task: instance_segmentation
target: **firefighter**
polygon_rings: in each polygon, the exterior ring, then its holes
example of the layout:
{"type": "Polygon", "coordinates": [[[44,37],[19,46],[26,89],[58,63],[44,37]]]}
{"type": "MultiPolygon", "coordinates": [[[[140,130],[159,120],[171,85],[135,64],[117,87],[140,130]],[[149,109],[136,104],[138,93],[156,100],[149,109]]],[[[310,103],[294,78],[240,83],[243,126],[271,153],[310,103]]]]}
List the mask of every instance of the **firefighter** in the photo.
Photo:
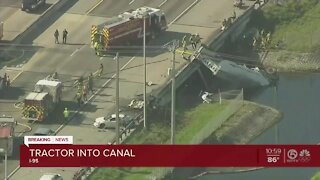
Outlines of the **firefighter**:
{"type": "Polygon", "coordinates": [[[90,75],[88,77],[88,91],[91,91],[92,95],[93,93],[93,75],[91,72],[90,75]]]}
{"type": "Polygon", "coordinates": [[[86,85],[83,85],[82,94],[84,102],[85,101],[87,101],[87,99],[88,89],[86,85]]]}
{"type": "Polygon", "coordinates": [[[52,76],[53,81],[54,80],[58,79],[58,73],[56,71],[52,76]]]}
{"type": "Polygon", "coordinates": [[[63,113],[65,121],[67,121],[69,118],[69,112],[67,108],[65,108],[63,113]]]}
{"type": "Polygon", "coordinates": [[[198,44],[202,43],[201,42],[201,39],[198,33],[196,33],[195,38],[195,44],[197,45],[195,45],[197,48],[198,44]]]}
{"type": "Polygon", "coordinates": [[[98,77],[102,77],[101,76],[103,72],[103,68],[104,68],[102,63],[101,62],[100,67],[98,71],[98,77]]]}
{"type": "Polygon", "coordinates": [[[234,9],[233,13],[233,17],[232,15],[231,17],[234,22],[236,18],[236,13],[234,9]]]}
{"type": "Polygon", "coordinates": [[[193,49],[196,49],[196,43],[195,39],[196,35],[194,34],[191,35],[189,40],[192,45],[193,49]]]}
{"type": "Polygon", "coordinates": [[[64,29],[63,34],[63,43],[66,44],[66,43],[68,32],[66,29],[64,29]]]}
{"type": "Polygon", "coordinates": [[[82,102],[82,98],[81,91],[79,93],[79,90],[76,94],[76,98],[78,106],[80,107],[82,102]]]}
{"type": "Polygon", "coordinates": [[[57,28],[54,34],[55,39],[55,43],[58,44],[59,44],[59,32],[57,28]]]}

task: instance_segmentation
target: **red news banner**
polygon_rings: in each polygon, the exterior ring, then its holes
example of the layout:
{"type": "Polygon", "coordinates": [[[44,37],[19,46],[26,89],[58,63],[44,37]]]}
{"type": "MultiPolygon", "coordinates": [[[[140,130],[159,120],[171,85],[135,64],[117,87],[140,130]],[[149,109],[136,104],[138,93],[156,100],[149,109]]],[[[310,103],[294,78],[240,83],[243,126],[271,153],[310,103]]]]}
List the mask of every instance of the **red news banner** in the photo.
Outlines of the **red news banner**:
{"type": "Polygon", "coordinates": [[[320,167],[320,145],[29,145],[29,148],[25,145],[20,145],[20,166],[23,167],[320,167]]]}

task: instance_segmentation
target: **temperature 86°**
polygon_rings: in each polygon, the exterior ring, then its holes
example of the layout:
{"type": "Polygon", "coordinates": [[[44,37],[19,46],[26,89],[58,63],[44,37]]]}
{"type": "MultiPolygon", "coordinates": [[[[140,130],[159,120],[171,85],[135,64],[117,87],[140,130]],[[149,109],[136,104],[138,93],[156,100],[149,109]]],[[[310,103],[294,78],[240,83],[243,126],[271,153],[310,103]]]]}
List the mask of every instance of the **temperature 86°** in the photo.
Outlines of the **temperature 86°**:
{"type": "Polygon", "coordinates": [[[275,163],[279,161],[279,157],[267,157],[267,162],[270,163],[275,163]]]}

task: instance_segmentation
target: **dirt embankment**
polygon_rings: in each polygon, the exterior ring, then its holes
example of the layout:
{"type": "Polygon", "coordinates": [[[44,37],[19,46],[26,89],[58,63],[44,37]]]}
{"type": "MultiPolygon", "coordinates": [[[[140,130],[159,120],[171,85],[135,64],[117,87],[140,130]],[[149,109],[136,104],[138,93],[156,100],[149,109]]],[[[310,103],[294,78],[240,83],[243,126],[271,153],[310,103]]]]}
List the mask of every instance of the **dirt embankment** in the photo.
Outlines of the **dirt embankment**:
{"type": "Polygon", "coordinates": [[[282,114],[277,110],[273,108],[257,104],[252,102],[244,101],[244,106],[240,109],[216,131],[211,135],[207,142],[216,142],[226,144],[246,144],[253,140],[268,129],[281,120],[282,114]]]}
{"type": "Polygon", "coordinates": [[[320,53],[301,53],[285,51],[271,51],[269,52],[268,52],[263,60],[263,64],[267,67],[271,67],[275,68],[279,72],[319,72],[320,70],[320,53]]]}

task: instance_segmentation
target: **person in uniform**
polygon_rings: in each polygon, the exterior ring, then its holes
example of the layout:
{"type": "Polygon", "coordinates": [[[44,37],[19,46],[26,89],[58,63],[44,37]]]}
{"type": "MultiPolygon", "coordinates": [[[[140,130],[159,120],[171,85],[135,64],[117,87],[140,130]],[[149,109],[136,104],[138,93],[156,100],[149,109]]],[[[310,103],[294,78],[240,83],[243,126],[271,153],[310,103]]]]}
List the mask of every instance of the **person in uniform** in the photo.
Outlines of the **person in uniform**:
{"type": "Polygon", "coordinates": [[[69,118],[69,112],[67,108],[65,108],[63,113],[65,121],[67,121],[69,118]]]}
{"type": "Polygon", "coordinates": [[[101,77],[103,72],[103,68],[104,68],[102,63],[101,62],[98,74],[98,77],[101,77]]]}
{"type": "Polygon", "coordinates": [[[59,32],[57,28],[54,34],[55,39],[55,43],[58,44],[59,44],[59,32]]]}
{"type": "Polygon", "coordinates": [[[68,32],[66,29],[64,29],[63,34],[63,43],[66,44],[66,43],[68,32]]]}

